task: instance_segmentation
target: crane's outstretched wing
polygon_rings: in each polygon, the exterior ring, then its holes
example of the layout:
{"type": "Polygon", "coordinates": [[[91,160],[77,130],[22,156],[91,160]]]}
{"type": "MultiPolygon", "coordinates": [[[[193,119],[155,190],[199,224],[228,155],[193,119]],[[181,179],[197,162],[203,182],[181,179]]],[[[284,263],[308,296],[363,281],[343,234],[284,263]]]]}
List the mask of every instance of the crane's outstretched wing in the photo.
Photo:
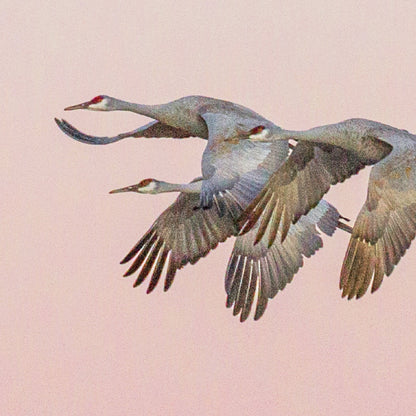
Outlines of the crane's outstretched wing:
{"type": "Polygon", "coordinates": [[[409,247],[416,234],[416,162],[410,160],[406,161],[406,155],[400,155],[395,162],[384,160],[374,167],[371,172],[367,199],[357,218],[345,257],[341,272],[340,285],[342,296],[347,296],[349,300],[354,297],[359,298],[365,294],[372,280],[371,293],[379,288],[385,276],[389,276],[404,254],[409,247]]]}
{"type": "MultiPolygon", "coordinates": [[[[121,262],[123,264],[132,260],[132,264],[124,275],[129,276],[138,271],[138,276],[133,286],[139,285],[150,275],[150,280],[147,293],[152,292],[160,280],[164,280],[164,289],[168,290],[174,279],[176,272],[187,264],[193,264],[229,237],[237,235],[238,231],[236,223],[250,197],[251,188],[242,182],[237,194],[246,196],[238,201],[228,190],[214,197],[215,203],[221,206],[224,213],[221,217],[217,210],[194,210],[200,195],[182,193],[170,207],[162,213],[152,226],[121,262]]],[[[255,319],[259,319],[263,314],[269,300],[291,280],[303,262],[302,256],[309,257],[323,244],[314,225],[330,236],[337,226],[348,231],[348,226],[344,224],[340,227],[338,211],[325,201],[321,201],[317,207],[291,227],[288,237],[283,243],[277,241],[269,250],[265,244],[253,245],[257,229],[237,238],[226,275],[227,307],[235,303],[234,314],[241,312],[240,320],[244,321],[248,317],[257,292],[257,302],[255,319]]]]}
{"type": "MultiPolygon", "coordinates": [[[[253,182],[249,174],[241,177],[231,190],[227,190],[214,195],[213,200],[217,209],[209,209],[205,210],[195,209],[198,205],[200,198],[199,193],[181,193],[178,197],[157,219],[152,226],[120,263],[124,264],[136,257],[124,276],[128,276],[141,269],[134,286],[139,285],[149,274],[153,270],[148,290],[148,294],[152,291],[160,279],[166,262],[167,266],[165,276],[165,291],[169,288],[173,281],[177,270],[189,263],[193,264],[227,238],[238,234],[237,222],[244,209],[254,197],[265,182],[253,182]]],[[[200,177],[193,181],[201,180],[200,177]]]]}
{"type": "Polygon", "coordinates": [[[362,159],[355,153],[336,146],[303,142],[299,142],[287,160],[270,178],[266,185],[245,211],[240,220],[241,232],[245,232],[253,227],[262,215],[262,219],[258,231],[256,242],[262,239],[268,227],[270,227],[269,238],[269,247],[273,242],[280,228],[281,239],[284,240],[291,224],[296,222],[299,218],[315,206],[332,185],[343,181],[352,175],[358,173],[362,168],[376,162],[362,159]]]}
{"type": "Polygon", "coordinates": [[[93,136],[83,133],[66,121],[55,118],[55,121],[60,129],[67,135],[73,139],[87,144],[98,145],[110,144],[129,137],[160,138],[164,137],[169,138],[187,138],[192,136],[189,133],[181,129],[175,128],[157,121],[153,121],[137,129],[111,137],[105,137],[93,136]]]}
{"type": "Polygon", "coordinates": [[[303,256],[308,257],[312,256],[318,249],[322,247],[323,243],[316,226],[327,235],[332,235],[338,225],[340,215],[334,207],[322,199],[318,205],[309,212],[306,216],[302,216],[296,224],[291,225],[286,239],[282,242],[277,238],[269,249],[267,243],[267,233],[258,244],[254,245],[256,234],[258,230],[258,224],[251,229],[247,234],[237,237],[227,268],[225,283],[227,295],[226,307],[234,306],[233,311],[234,316],[240,313],[240,322],[247,320],[256,298],[255,320],[259,319],[265,311],[269,299],[274,297],[278,291],[283,290],[303,264],[303,256]]]}
{"type": "Polygon", "coordinates": [[[173,204],[164,211],[157,219],[152,226],[121,262],[123,264],[136,257],[124,276],[128,276],[141,269],[133,286],[141,284],[150,273],[151,277],[147,292],[148,294],[154,289],[161,277],[164,269],[164,289],[168,290],[174,279],[177,270],[189,263],[194,264],[201,258],[205,256],[221,242],[225,241],[229,237],[238,233],[236,222],[242,210],[233,198],[227,195],[218,196],[217,203],[223,206],[224,215],[219,217],[217,210],[197,210],[193,208],[199,204],[199,194],[181,193],[173,204]]]}

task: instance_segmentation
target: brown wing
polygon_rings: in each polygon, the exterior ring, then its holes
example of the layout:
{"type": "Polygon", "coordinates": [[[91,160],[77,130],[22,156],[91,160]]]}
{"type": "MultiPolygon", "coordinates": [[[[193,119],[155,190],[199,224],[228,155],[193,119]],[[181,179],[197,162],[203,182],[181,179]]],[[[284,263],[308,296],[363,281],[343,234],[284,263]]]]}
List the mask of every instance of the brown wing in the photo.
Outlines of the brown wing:
{"type": "Polygon", "coordinates": [[[155,288],[165,269],[164,277],[165,281],[164,289],[167,290],[171,286],[177,270],[189,263],[194,264],[201,258],[205,256],[221,242],[225,241],[229,237],[237,234],[236,220],[242,211],[233,200],[226,196],[216,196],[216,203],[224,205],[222,209],[224,215],[220,217],[217,210],[194,210],[199,203],[199,194],[189,194],[181,193],[174,203],[162,213],[147,232],[120,263],[124,264],[136,257],[124,276],[128,276],[140,270],[134,286],[141,284],[150,273],[151,277],[147,292],[148,294],[155,288]]]}
{"type": "Polygon", "coordinates": [[[366,164],[356,154],[336,146],[326,145],[319,145],[303,142],[299,142],[287,160],[271,177],[266,185],[245,211],[239,222],[243,233],[252,228],[262,214],[262,218],[255,242],[260,242],[269,226],[269,247],[273,242],[280,227],[280,231],[282,242],[286,236],[291,224],[296,222],[300,217],[304,215],[320,201],[323,196],[329,189],[331,185],[342,181],[359,172],[366,164]]]}
{"type": "Polygon", "coordinates": [[[381,164],[374,167],[371,172],[368,196],[366,201],[357,218],[345,257],[341,272],[340,285],[342,296],[347,296],[349,300],[354,297],[359,298],[365,294],[372,280],[371,293],[379,288],[385,276],[389,276],[409,247],[416,234],[416,204],[415,171],[416,167],[414,161],[403,163],[403,160],[397,160],[397,164],[381,164]]]}

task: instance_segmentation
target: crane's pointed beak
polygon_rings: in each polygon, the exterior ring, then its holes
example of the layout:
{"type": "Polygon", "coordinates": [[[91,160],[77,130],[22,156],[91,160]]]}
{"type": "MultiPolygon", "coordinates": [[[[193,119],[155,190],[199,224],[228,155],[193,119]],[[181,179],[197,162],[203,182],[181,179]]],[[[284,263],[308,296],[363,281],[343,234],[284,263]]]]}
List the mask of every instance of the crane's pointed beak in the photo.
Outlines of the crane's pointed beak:
{"type": "Polygon", "coordinates": [[[71,106],[64,108],[64,111],[76,110],[81,109],[87,109],[90,103],[89,101],[83,103],[71,106]]]}
{"type": "Polygon", "coordinates": [[[137,185],[131,185],[133,186],[129,186],[113,190],[108,193],[112,194],[126,192],[137,192],[137,185]]]}

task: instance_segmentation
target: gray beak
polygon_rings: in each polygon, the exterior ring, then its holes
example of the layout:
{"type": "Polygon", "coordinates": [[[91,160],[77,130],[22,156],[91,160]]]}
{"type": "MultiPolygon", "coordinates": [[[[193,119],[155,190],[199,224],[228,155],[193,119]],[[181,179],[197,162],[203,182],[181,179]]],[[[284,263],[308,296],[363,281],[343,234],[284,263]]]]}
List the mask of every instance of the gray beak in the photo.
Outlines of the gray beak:
{"type": "Polygon", "coordinates": [[[130,186],[129,186],[113,190],[108,193],[112,194],[126,192],[136,192],[137,190],[137,185],[132,185],[130,186]]]}
{"type": "Polygon", "coordinates": [[[90,102],[85,102],[83,103],[71,106],[65,108],[64,111],[76,110],[81,109],[85,109],[89,107],[90,102]]]}

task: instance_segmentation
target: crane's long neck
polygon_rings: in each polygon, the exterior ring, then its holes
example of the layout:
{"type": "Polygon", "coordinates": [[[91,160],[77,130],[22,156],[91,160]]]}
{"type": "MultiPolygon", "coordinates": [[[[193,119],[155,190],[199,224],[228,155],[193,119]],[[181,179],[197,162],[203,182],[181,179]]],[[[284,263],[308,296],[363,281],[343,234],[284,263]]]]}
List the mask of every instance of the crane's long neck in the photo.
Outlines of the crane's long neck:
{"type": "Polygon", "coordinates": [[[180,132],[173,132],[173,134],[181,134],[181,137],[193,136],[208,139],[208,132],[206,124],[199,115],[198,110],[199,102],[190,102],[184,99],[180,99],[167,103],[155,105],[146,105],[133,103],[117,99],[110,97],[111,100],[109,110],[129,111],[155,119],[168,126],[180,130],[180,132]]]}
{"type": "Polygon", "coordinates": [[[158,120],[163,120],[164,116],[168,114],[167,107],[166,109],[166,104],[156,105],[146,105],[128,102],[123,100],[113,99],[115,104],[113,105],[114,110],[121,111],[127,111],[132,112],[152,118],[158,120]]]}
{"type": "Polygon", "coordinates": [[[202,184],[201,180],[200,180],[186,184],[168,183],[170,182],[159,181],[158,184],[153,193],[179,192],[188,193],[200,193],[202,184]]]}
{"type": "Polygon", "coordinates": [[[372,164],[378,162],[389,154],[393,147],[388,141],[389,133],[392,129],[397,135],[397,130],[383,124],[369,120],[361,119],[350,119],[339,123],[322,126],[303,131],[295,131],[283,130],[278,135],[280,139],[290,139],[337,146],[353,153],[361,160],[365,163],[372,164]]]}
{"type": "Polygon", "coordinates": [[[337,124],[321,126],[302,131],[283,130],[279,133],[279,137],[286,139],[290,139],[311,142],[324,144],[339,145],[345,148],[352,140],[356,146],[358,137],[351,131],[337,124]]]}

